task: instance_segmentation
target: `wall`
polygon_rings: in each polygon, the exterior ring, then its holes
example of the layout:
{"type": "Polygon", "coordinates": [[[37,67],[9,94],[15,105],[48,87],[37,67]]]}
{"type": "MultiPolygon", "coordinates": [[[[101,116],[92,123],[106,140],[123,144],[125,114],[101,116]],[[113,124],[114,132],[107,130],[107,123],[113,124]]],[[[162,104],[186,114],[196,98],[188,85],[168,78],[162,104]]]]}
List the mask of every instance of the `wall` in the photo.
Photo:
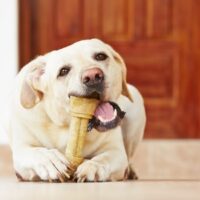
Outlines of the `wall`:
{"type": "MultiPolygon", "coordinates": [[[[1,0],[0,3],[0,57],[0,64],[1,62],[0,71],[0,89],[1,93],[0,104],[4,106],[4,102],[6,99],[6,95],[13,82],[13,78],[15,77],[18,67],[18,9],[17,0],[1,0]]],[[[0,123],[0,143],[5,143],[6,141],[6,135],[2,129],[1,122],[0,123]]],[[[2,113],[0,114],[4,114],[6,113],[2,113]]]]}

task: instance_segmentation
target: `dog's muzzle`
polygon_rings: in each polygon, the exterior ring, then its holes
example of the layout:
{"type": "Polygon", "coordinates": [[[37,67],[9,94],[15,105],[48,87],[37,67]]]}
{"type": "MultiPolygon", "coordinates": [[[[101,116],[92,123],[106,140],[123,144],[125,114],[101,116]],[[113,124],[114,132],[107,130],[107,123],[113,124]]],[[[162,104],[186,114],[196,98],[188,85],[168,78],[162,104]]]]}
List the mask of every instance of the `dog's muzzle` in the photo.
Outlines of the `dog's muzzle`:
{"type": "Polygon", "coordinates": [[[82,97],[87,98],[92,98],[99,99],[100,103],[97,107],[93,117],[89,122],[88,127],[88,131],[91,131],[92,128],[94,128],[101,132],[108,131],[106,130],[112,129],[118,126],[123,118],[125,114],[116,103],[108,101],[105,101],[103,97],[104,89],[104,78],[105,80],[104,74],[102,70],[98,68],[91,68],[86,70],[82,73],[81,80],[82,82],[85,87],[85,93],[84,95],[80,95],[75,93],[70,93],[70,95],[82,97]]]}
{"type": "Polygon", "coordinates": [[[90,68],[92,69],[88,69],[84,71],[81,77],[81,80],[83,84],[84,84],[86,88],[87,94],[90,94],[94,92],[100,93],[99,94],[103,92],[104,88],[104,74],[102,70],[98,68],[90,68]]]}

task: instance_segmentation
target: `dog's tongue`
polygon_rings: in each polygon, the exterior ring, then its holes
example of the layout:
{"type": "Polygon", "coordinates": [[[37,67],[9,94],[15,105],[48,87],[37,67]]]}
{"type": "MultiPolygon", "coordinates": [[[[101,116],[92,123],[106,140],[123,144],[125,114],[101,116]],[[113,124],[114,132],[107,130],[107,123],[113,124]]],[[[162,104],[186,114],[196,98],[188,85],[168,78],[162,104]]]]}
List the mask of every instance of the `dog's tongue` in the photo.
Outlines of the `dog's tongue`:
{"type": "Polygon", "coordinates": [[[123,118],[125,114],[125,112],[121,110],[119,106],[116,103],[112,102],[101,102],[97,107],[93,117],[89,122],[88,125],[88,131],[91,131],[93,127],[94,128],[100,132],[103,132],[114,128],[118,126],[120,122],[123,118]]]}
{"type": "Polygon", "coordinates": [[[108,121],[112,120],[115,116],[114,110],[112,105],[108,102],[103,102],[99,104],[94,114],[94,116],[102,121],[108,121]]]}

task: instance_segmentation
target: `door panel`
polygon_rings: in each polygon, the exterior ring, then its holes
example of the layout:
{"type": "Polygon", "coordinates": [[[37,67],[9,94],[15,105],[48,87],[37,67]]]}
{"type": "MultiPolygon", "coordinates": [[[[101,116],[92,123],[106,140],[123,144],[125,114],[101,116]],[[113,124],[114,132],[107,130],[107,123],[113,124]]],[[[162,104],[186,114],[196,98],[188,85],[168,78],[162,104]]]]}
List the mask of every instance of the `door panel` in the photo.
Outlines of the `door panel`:
{"type": "Polygon", "coordinates": [[[147,126],[145,136],[149,138],[193,138],[200,137],[200,88],[199,84],[200,66],[200,41],[199,37],[200,33],[200,16],[199,11],[200,7],[195,0],[187,0],[183,3],[179,0],[72,0],[20,0],[20,62],[22,66],[37,55],[46,53],[51,50],[61,48],[78,40],[96,37],[104,40],[114,47],[123,57],[127,65],[128,71],[128,81],[138,87],[145,99],[145,104],[147,111],[147,126]]]}

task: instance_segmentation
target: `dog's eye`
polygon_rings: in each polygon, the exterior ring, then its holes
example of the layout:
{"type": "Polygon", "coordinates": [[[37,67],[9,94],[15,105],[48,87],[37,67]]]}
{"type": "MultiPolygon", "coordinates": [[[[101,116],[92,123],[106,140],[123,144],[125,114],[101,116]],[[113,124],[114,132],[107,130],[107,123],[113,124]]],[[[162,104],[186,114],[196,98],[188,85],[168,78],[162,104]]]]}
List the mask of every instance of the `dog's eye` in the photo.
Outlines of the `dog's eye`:
{"type": "Polygon", "coordinates": [[[59,72],[58,77],[66,76],[69,72],[71,68],[69,66],[65,66],[61,68],[59,72]]]}
{"type": "Polygon", "coordinates": [[[107,59],[109,57],[104,53],[98,53],[94,55],[94,59],[98,61],[103,61],[107,59]]]}

